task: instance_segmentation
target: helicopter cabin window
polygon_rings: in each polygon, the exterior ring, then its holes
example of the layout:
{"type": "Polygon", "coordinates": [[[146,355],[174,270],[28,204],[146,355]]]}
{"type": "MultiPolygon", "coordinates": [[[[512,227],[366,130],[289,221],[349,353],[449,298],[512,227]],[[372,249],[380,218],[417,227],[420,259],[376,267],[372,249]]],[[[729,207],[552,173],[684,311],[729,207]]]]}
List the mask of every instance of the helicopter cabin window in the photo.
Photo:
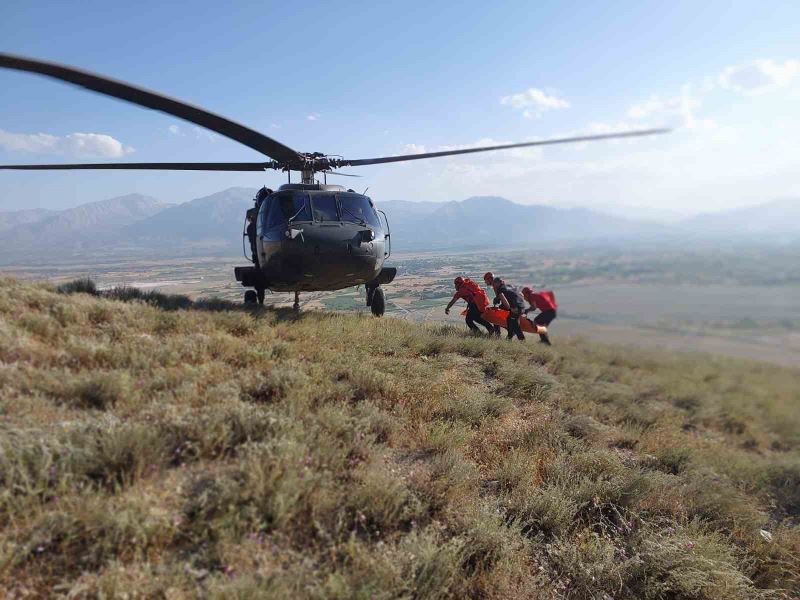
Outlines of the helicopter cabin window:
{"type": "Polygon", "coordinates": [[[266,229],[284,225],[290,220],[295,222],[310,221],[311,217],[307,202],[308,194],[297,192],[290,192],[288,193],[281,193],[274,196],[271,201],[271,205],[266,220],[266,229]]]}
{"type": "Polygon", "coordinates": [[[325,222],[338,221],[339,219],[336,202],[336,196],[333,194],[312,194],[311,201],[315,221],[325,222]]]}
{"type": "Polygon", "coordinates": [[[342,220],[362,224],[367,224],[376,229],[381,229],[381,224],[369,198],[359,194],[339,194],[338,197],[341,210],[342,220]]]}

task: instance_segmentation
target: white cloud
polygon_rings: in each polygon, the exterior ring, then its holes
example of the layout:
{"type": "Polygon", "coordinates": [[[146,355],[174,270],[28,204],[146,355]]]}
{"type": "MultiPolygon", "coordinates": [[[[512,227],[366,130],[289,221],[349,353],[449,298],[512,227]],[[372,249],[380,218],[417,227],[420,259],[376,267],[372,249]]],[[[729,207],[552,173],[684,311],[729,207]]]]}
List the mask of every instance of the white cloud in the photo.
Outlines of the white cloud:
{"type": "Polygon", "coordinates": [[[689,84],[685,84],[681,88],[680,94],[672,97],[662,97],[658,95],[652,95],[647,101],[630,107],[628,111],[628,117],[638,120],[647,119],[658,120],[659,125],[681,126],[691,129],[708,129],[714,127],[716,123],[711,119],[698,119],[694,114],[703,104],[693,95],[689,84]]]}
{"type": "Polygon", "coordinates": [[[196,139],[201,140],[215,141],[219,136],[213,132],[201,127],[193,126],[192,128],[194,135],[196,139]]]}
{"type": "Polygon", "coordinates": [[[182,134],[179,126],[173,124],[168,127],[168,130],[170,134],[178,136],[182,134]]]}
{"type": "Polygon", "coordinates": [[[318,120],[320,116],[319,113],[314,113],[307,115],[306,119],[309,121],[314,121],[318,120]]]}
{"type": "Polygon", "coordinates": [[[537,88],[529,88],[523,92],[506,96],[500,98],[500,103],[504,105],[508,105],[517,110],[523,110],[523,116],[527,118],[539,118],[545,111],[569,108],[570,104],[565,100],[554,95],[551,95],[537,88]]]}
{"type": "Polygon", "coordinates": [[[402,149],[399,155],[421,154],[426,152],[426,149],[424,145],[421,145],[412,143],[410,144],[405,144],[402,149]]]}
{"type": "Polygon", "coordinates": [[[754,60],[737,65],[727,67],[718,77],[719,84],[723,88],[749,95],[754,95],[772,91],[789,84],[796,76],[800,75],[800,60],[787,60],[781,63],[773,60],[754,60]]]}
{"type": "Polygon", "coordinates": [[[109,135],[93,133],[74,133],[61,137],[43,133],[33,134],[27,134],[13,133],[0,130],[0,146],[12,152],[24,152],[40,154],[55,154],[85,158],[89,157],[102,158],[118,158],[135,151],[133,148],[124,145],[119,141],[109,135]]]}
{"type": "Polygon", "coordinates": [[[657,95],[653,95],[647,101],[630,107],[628,111],[628,117],[635,119],[642,119],[654,116],[672,115],[680,113],[684,107],[684,99],[681,95],[669,98],[663,98],[657,95]]]}

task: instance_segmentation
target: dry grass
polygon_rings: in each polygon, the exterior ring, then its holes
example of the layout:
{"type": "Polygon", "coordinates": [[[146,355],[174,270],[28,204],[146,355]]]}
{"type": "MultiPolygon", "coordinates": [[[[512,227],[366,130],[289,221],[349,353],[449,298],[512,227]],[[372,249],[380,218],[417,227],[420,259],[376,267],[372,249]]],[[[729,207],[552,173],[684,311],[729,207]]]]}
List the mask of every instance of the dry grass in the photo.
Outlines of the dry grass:
{"type": "Polygon", "coordinates": [[[101,294],[86,280],[53,289],[0,279],[0,585],[6,597],[251,598],[756,598],[793,597],[800,585],[800,372],[721,359],[636,352],[569,341],[552,348],[471,337],[460,329],[361,316],[273,311],[123,289],[101,294]]]}

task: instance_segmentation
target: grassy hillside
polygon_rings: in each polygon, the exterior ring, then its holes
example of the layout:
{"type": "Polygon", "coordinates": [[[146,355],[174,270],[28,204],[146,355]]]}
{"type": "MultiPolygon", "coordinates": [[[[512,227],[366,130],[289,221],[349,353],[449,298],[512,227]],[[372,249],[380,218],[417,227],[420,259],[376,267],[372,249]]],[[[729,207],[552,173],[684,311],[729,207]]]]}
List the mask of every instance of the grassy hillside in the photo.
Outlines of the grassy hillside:
{"type": "Polygon", "coordinates": [[[0,588],[10,597],[244,598],[276,597],[357,598],[790,598],[800,585],[800,371],[719,359],[647,353],[559,340],[555,348],[470,337],[462,329],[361,316],[312,313],[300,315],[121,290],[114,300],[0,279],[0,588]]]}

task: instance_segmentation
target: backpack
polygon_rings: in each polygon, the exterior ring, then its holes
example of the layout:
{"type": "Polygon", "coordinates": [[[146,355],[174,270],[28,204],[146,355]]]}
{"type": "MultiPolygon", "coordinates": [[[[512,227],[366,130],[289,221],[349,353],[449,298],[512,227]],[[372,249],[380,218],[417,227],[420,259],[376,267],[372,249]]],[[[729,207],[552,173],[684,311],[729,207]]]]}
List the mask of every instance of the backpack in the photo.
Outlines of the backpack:
{"type": "Polygon", "coordinates": [[[552,305],[554,310],[558,307],[554,293],[555,292],[549,291],[542,291],[537,293],[539,293],[539,294],[548,300],[549,300],[552,305]]]}
{"type": "Polygon", "coordinates": [[[475,303],[480,312],[484,312],[489,305],[489,300],[484,290],[477,284],[469,278],[465,278],[464,283],[461,285],[469,291],[473,303],[475,303]]]}
{"type": "Polygon", "coordinates": [[[504,294],[510,306],[521,312],[524,308],[524,299],[522,295],[515,287],[508,285],[504,285],[504,294]]]}

